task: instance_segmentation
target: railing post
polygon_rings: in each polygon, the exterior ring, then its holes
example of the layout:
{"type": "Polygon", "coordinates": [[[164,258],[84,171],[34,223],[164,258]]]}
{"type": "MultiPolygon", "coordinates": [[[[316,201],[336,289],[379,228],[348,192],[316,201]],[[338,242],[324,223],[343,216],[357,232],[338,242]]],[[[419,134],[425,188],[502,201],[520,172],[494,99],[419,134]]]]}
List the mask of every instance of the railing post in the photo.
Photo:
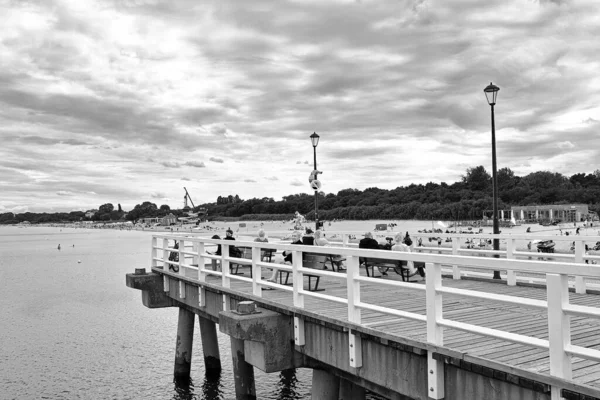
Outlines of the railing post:
{"type": "MultiPolygon", "coordinates": [[[[569,303],[568,275],[564,274],[547,274],[547,279],[548,327],[549,337],[550,375],[556,377],[564,379],[572,379],[572,371],[571,356],[565,352],[571,341],[570,335],[570,318],[563,310],[569,303]]],[[[561,399],[561,388],[553,385],[551,389],[551,400],[557,400],[561,399]]]]}
{"type": "MultiPolygon", "coordinates": [[[[303,253],[300,251],[293,251],[292,261],[293,303],[294,307],[304,308],[303,279],[303,274],[299,270],[302,266],[303,253]]],[[[294,335],[295,345],[300,346],[304,346],[305,344],[304,319],[294,315],[294,335]]]]}
{"type": "MultiPolygon", "coordinates": [[[[507,248],[506,249],[506,258],[509,259],[514,259],[514,250],[515,240],[512,238],[507,238],[506,241],[507,248]]],[[[516,272],[513,270],[507,270],[507,285],[510,286],[516,286],[516,272]]]]}
{"type": "MultiPolygon", "coordinates": [[[[168,240],[167,238],[163,238],[163,271],[168,271],[169,266],[168,261],[169,256],[168,245],[168,240]]],[[[165,292],[169,292],[169,279],[168,277],[165,273],[163,276],[163,289],[165,292]]]]}
{"type": "MultiPolygon", "coordinates": [[[[222,286],[226,288],[230,288],[230,273],[229,248],[230,246],[226,244],[223,244],[221,254],[221,262],[222,282],[222,286]]],[[[230,311],[230,303],[228,294],[223,294],[223,311],[230,311]]]]}
{"type": "MultiPolygon", "coordinates": [[[[426,263],[426,284],[427,338],[428,343],[438,346],[443,345],[443,327],[438,325],[438,321],[443,318],[442,309],[442,295],[436,291],[442,287],[441,264],[437,263],[426,263]]],[[[433,358],[433,352],[428,349],[428,396],[432,399],[443,399],[445,395],[444,384],[444,362],[433,358]]]]}
{"type": "MultiPolygon", "coordinates": [[[[584,240],[575,240],[575,263],[584,263],[583,255],[585,250],[584,247],[584,240]]],[[[586,282],[584,276],[575,276],[575,289],[576,293],[586,294],[586,282]]]]}
{"type": "Polygon", "coordinates": [[[348,247],[349,239],[349,234],[344,233],[343,235],[342,233],[343,241],[343,247],[348,247]]]}
{"type": "MultiPolygon", "coordinates": [[[[351,256],[347,258],[347,290],[348,312],[348,321],[352,323],[361,324],[361,309],[356,306],[360,303],[360,282],[355,279],[360,276],[359,260],[359,256],[351,256]]],[[[349,330],[349,350],[350,366],[354,368],[358,368],[362,367],[362,341],[359,335],[358,335],[351,330],[349,330]]]]}
{"type": "MultiPolygon", "coordinates": [[[[205,268],[205,258],[201,255],[205,253],[205,247],[203,242],[199,242],[197,247],[198,255],[198,282],[202,283],[206,282],[206,273],[204,272],[205,268]]],[[[198,288],[198,297],[199,307],[206,307],[206,293],[205,288],[202,284],[198,288]]]]}
{"type": "Polygon", "coordinates": [[[253,294],[257,296],[262,297],[262,286],[258,284],[258,280],[262,279],[261,272],[261,267],[256,264],[261,261],[261,247],[252,247],[252,263],[251,267],[252,271],[252,286],[253,294]]]}
{"type": "MultiPolygon", "coordinates": [[[[460,239],[458,238],[453,238],[452,243],[452,255],[457,256],[459,253],[460,243],[460,239]]],[[[457,264],[453,264],[452,269],[453,267],[453,279],[458,280],[462,279],[461,278],[461,272],[459,267],[457,264]]]]}
{"type": "Polygon", "coordinates": [[[158,257],[158,248],[157,250],[158,244],[158,238],[154,236],[152,238],[152,243],[151,262],[151,267],[153,268],[158,267],[158,261],[156,260],[158,257]]]}
{"type": "MultiPolygon", "coordinates": [[[[183,269],[182,264],[185,264],[185,241],[182,239],[180,239],[178,251],[179,255],[178,260],[178,274],[184,276],[185,276],[185,272],[183,269]]],[[[186,295],[185,290],[185,282],[180,279],[179,282],[179,298],[185,299],[186,295]]]]}

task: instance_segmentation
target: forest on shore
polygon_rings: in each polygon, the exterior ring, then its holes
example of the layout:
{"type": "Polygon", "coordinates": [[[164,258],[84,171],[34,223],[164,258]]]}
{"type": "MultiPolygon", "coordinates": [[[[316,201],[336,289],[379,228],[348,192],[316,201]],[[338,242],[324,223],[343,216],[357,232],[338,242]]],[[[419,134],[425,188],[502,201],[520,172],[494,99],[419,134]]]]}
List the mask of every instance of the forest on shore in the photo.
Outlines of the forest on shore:
{"type": "MultiPolygon", "coordinates": [[[[318,192],[318,204],[319,220],[343,219],[348,220],[388,219],[451,220],[481,220],[486,212],[493,209],[492,177],[482,165],[466,170],[460,181],[450,184],[442,183],[413,184],[389,190],[372,187],[364,190],[345,189],[336,193],[318,192]]],[[[201,204],[194,209],[172,209],[167,205],[158,206],[148,201],[139,204],[128,212],[122,210],[120,204],[117,211],[112,204],[101,205],[97,213],[89,218],[81,211],[66,213],[0,213],[0,224],[14,224],[26,221],[33,223],[130,220],[135,222],[141,218],[165,216],[169,214],[185,216],[188,211],[207,210],[206,219],[211,220],[227,219],[252,220],[282,220],[291,219],[296,211],[304,215],[307,220],[314,220],[315,193],[304,193],[285,196],[279,201],[266,197],[243,200],[237,195],[219,196],[216,202],[201,204]]],[[[500,210],[510,210],[511,206],[562,204],[587,204],[590,211],[600,213],[600,169],[590,174],[580,173],[568,177],[561,174],[544,171],[534,172],[522,177],[517,176],[508,168],[502,168],[497,174],[500,210]]]]}

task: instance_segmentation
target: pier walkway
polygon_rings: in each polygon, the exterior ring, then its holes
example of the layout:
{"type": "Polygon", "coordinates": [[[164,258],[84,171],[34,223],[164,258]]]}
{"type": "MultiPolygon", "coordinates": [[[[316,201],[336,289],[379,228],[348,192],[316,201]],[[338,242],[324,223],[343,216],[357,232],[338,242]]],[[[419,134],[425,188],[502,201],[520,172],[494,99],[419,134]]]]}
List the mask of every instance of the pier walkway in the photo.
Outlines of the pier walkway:
{"type": "Polygon", "coordinates": [[[252,260],[212,255],[205,249],[220,243],[226,255],[230,242],[203,238],[166,235],[154,235],[152,249],[152,273],[161,279],[163,291],[170,300],[169,306],[186,307],[199,315],[210,314],[216,322],[243,301],[254,301],[259,307],[291,318],[291,335],[294,351],[317,363],[319,368],[329,367],[329,373],[390,398],[448,399],[553,399],[586,400],[600,397],[600,296],[589,291],[578,293],[569,290],[569,280],[600,279],[600,266],[582,263],[490,258],[444,254],[412,253],[244,242],[234,242],[238,246],[253,247],[252,260]],[[426,277],[414,282],[404,282],[391,269],[385,277],[367,277],[358,257],[384,258],[426,263],[426,277]],[[544,276],[545,285],[507,285],[505,281],[456,279],[456,267],[490,272],[496,270],[544,276]],[[289,272],[293,286],[274,284],[261,279],[269,274],[264,269],[274,265],[260,260],[261,248],[294,251],[294,266],[276,266],[289,272]],[[344,273],[303,268],[302,251],[324,255],[332,252],[346,256],[348,270],[344,273]],[[309,291],[305,274],[320,275],[319,291],[309,291]],[[243,275],[231,275],[230,263],[241,263],[243,275]],[[180,253],[179,262],[167,261],[172,251],[180,253]],[[213,260],[218,261],[222,268],[213,270],[213,260]],[[179,248],[175,249],[169,242],[179,240],[179,248]],[[168,271],[168,265],[177,266],[178,272],[168,271]]]}

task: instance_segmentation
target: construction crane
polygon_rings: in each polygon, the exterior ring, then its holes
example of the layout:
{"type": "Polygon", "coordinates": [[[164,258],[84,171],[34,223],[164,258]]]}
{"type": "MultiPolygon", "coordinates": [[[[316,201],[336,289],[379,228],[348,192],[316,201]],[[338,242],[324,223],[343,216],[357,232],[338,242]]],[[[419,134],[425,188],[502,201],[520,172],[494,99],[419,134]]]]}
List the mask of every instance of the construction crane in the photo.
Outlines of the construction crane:
{"type": "Polygon", "coordinates": [[[188,198],[193,210],[195,207],[195,206],[186,188],[184,187],[185,192],[184,201],[184,208],[189,208],[188,203],[188,198]]]}

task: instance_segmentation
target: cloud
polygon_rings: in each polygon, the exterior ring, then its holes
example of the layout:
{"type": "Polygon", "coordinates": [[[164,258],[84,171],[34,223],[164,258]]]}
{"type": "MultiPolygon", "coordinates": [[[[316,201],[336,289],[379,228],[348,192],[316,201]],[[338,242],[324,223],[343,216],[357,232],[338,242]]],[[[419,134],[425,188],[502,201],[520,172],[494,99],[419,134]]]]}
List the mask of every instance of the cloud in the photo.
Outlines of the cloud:
{"type": "Polygon", "coordinates": [[[187,166],[189,166],[199,168],[204,168],[205,166],[204,162],[190,161],[189,161],[184,164],[187,166]]]}
{"type": "Polygon", "coordinates": [[[298,187],[305,186],[304,183],[303,183],[299,180],[297,179],[295,179],[289,183],[291,184],[289,185],[298,187]]]}
{"type": "Polygon", "coordinates": [[[257,182],[256,181],[252,179],[244,179],[244,182],[253,183],[257,182]]]}
{"type": "Polygon", "coordinates": [[[588,161],[600,155],[594,140],[600,115],[600,89],[597,84],[598,5],[593,1],[541,0],[537,1],[495,0],[486,2],[401,0],[376,2],[298,1],[273,3],[263,0],[243,3],[227,0],[198,6],[190,0],[157,1],[152,0],[101,2],[48,2],[0,2],[0,15],[7,15],[0,30],[0,105],[0,188],[3,198],[33,210],[89,208],[117,200],[131,207],[146,200],[150,182],[172,197],[181,190],[181,179],[173,179],[173,169],[184,167],[206,168],[206,162],[235,164],[235,169],[219,168],[192,177],[199,202],[213,201],[225,191],[246,198],[266,196],[276,198],[300,192],[303,185],[270,185],[268,191],[259,185],[239,185],[239,174],[302,182],[312,164],[313,150],[309,137],[315,130],[321,137],[317,150],[318,164],[326,173],[328,191],[377,186],[385,188],[434,181],[455,182],[470,167],[490,164],[490,109],[482,92],[491,80],[500,87],[495,117],[499,168],[509,167],[522,176],[540,167],[566,175],[595,169],[588,161]],[[56,190],[71,192],[74,196],[59,196],[56,190]]]}
{"type": "Polygon", "coordinates": [[[154,199],[166,199],[167,195],[161,192],[152,192],[150,195],[151,198],[154,199]]]}
{"type": "Polygon", "coordinates": [[[278,177],[274,176],[270,177],[267,177],[264,179],[272,181],[277,181],[279,180],[278,177]]]}
{"type": "Polygon", "coordinates": [[[190,181],[190,179],[185,177],[181,178],[182,181],[190,181]]]}
{"type": "MultiPolygon", "coordinates": [[[[176,162],[168,161],[162,161],[164,162],[160,162],[160,164],[167,168],[178,168],[182,165],[176,162]]],[[[187,166],[187,163],[186,164],[187,166]]]]}

